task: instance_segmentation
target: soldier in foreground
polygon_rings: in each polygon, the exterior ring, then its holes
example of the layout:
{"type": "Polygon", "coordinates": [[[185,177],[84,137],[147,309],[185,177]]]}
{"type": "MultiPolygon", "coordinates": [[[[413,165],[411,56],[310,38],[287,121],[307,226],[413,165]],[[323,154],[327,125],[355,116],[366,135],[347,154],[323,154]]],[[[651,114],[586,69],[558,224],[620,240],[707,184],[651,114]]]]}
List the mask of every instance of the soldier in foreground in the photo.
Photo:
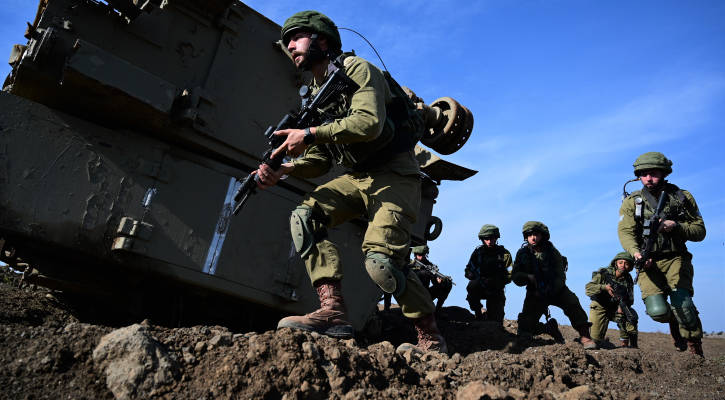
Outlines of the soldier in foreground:
{"type": "Polygon", "coordinates": [[[612,260],[609,266],[593,272],[592,279],[585,287],[585,294],[591,298],[589,319],[592,323],[592,337],[599,345],[605,338],[609,322],[615,320],[619,329],[621,347],[638,348],[637,340],[638,336],[636,312],[631,307],[634,301],[634,283],[630,274],[633,268],[634,259],[628,252],[620,252],[612,260]]]}
{"type": "Polygon", "coordinates": [[[481,299],[486,299],[486,319],[503,324],[505,300],[505,287],[511,280],[509,268],[512,264],[512,257],[509,251],[497,244],[500,234],[498,227],[486,223],[480,230],[478,236],[482,243],[473,252],[465,269],[465,277],[470,280],[467,286],[467,301],[477,320],[483,320],[481,299]]]}
{"type": "Polygon", "coordinates": [[[549,305],[553,305],[561,308],[570,321],[572,327],[577,330],[580,335],[579,341],[585,349],[596,349],[597,345],[591,338],[589,332],[590,324],[587,320],[587,316],[577,297],[565,284],[567,267],[566,260],[553,245],[550,241],[550,234],[547,226],[537,221],[528,221],[523,225],[522,234],[525,242],[517,253],[512,270],[512,279],[516,285],[528,287],[522,311],[518,316],[518,334],[526,339],[536,333],[539,319],[546,313],[549,305]]]}
{"type": "Polygon", "coordinates": [[[429,261],[427,258],[429,251],[428,245],[416,246],[411,248],[414,258],[411,264],[411,268],[418,276],[422,283],[428,290],[432,299],[437,300],[436,305],[436,311],[440,311],[451,290],[453,285],[452,278],[449,276],[441,274],[437,266],[429,261]]]}
{"type": "Polygon", "coordinates": [[[675,347],[682,351],[687,348],[692,354],[703,355],[701,340],[703,335],[702,326],[698,313],[692,298],[694,294],[693,282],[694,270],[691,260],[693,256],[687,250],[686,241],[702,241],[706,234],[704,222],[694,198],[688,191],[682,190],[664,179],[672,172],[672,162],[659,152],[649,152],[641,155],[634,162],[634,174],[643,185],[641,190],[636,191],[624,199],[619,214],[618,235],[623,248],[634,257],[638,273],[637,279],[648,314],[655,321],[669,324],[675,347]],[[671,299],[668,305],[667,296],[671,299]]]}
{"type": "Polygon", "coordinates": [[[279,322],[278,328],[286,327],[318,332],[333,337],[348,338],[353,336],[353,328],[348,321],[341,286],[343,271],[338,249],[327,237],[327,228],[336,226],[357,217],[366,216],[369,224],[362,243],[367,273],[382,290],[395,296],[403,314],[412,320],[418,333],[418,348],[447,352],[446,343],[437,326],[434,314],[435,308],[429,294],[415,274],[407,272],[410,232],[419,208],[421,188],[418,163],[414,157],[413,147],[416,141],[410,140],[411,132],[396,127],[415,125],[397,119],[410,117],[387,111],[386,106],[392,99],[391,90],[382,72],[367,61],[354,55],[342,56],[340,35],[336,26],[327,16],[315,11],[303,11],[292,16],[283,24],[281,36],[297,67],[311,72],[314,79],[311,85],[314,93],[336,69],[341,69],[360,87],[348,98],[341,98],[337,105],[326,110],[332,122],[300,129],[284,129],[274,133],[286,137],[285,141],[275,152],[285,151],[291,156],[300,157],[284,164],[276,171],[263,163],[256,172],[261,189],[272,186],[285,174],[306,178],[321,176],[329,171],[333,162],[341,164],[348,172],[316,188],[291,214],[291,231],[296,249],[304,261],[312,283],[319,296],[321,308],[307,315],[286,317],[279,322]]]}

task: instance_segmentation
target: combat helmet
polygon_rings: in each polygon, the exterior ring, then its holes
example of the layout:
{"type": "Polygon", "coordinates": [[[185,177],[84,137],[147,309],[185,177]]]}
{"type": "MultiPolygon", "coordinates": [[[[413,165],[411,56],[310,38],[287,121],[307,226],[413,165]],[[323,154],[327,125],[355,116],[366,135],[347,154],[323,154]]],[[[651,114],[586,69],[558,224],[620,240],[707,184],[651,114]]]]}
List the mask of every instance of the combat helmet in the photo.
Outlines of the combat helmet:
{"type": "Polygon", "coordinates": [[[635,176],[639,176],[640,172],[645,170],[656,169],[664,171],[665,175],[669,175],[672,171],[672,161],[668,159],[665,155],[659,152],[647,152],[638,157],[633,164],[635,176]]]}
{"type": "Polygon", "coordinates": [[[541,232],[544,241],[548,241],[550,238],[550,234],[547,226],[541,222],[537,221],[528,221],[523,225],[522,232],[524,240],[527,240],[527,232],[541,232]]]}
{"type": "Polygon", "coordinates": [[[419,246],[415,246],[411,248],[413,254],[416,255],[427,255],[429,252],[429,247],[426,245],[421,245],[419,246]]]}
{"type": "Polygon", "coordinates": [[[479,239],[483,240],[485,236],[486,237],[490,237],[492,236],[497,239],[500,238],[500,234],[499,229],[497,226],[490,224],[484,224],[480,230],[478,235],[479,239]]]}
{"type": "Polygon", "coordinates": [[[320,12],[312,10],[307,10],[296,13],[287,19],[282,26],[281,34],[282,42],[287,46],[293,33],[303,30],[326,35],[331,50],[339,53],[341,49],[341,39],[338,28],[330,18],[320,12]]]}
{"type": "Polygon", "coordinates": [[[631,266],[633,266],[635,261],[634,257],[629,253],[625,251],[619,253],[612,259],[611,264],[613,266],[615,265],[616,261],[621,259],[625,260],[629,262],[631,266]]]}

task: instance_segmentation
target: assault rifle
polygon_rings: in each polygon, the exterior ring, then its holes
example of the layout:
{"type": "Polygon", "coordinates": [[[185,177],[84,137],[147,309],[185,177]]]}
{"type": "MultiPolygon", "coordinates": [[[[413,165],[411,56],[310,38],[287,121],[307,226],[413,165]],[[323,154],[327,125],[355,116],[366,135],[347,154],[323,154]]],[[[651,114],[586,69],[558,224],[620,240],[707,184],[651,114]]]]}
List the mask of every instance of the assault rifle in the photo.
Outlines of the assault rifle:
{"type": "Polygon", "coordinates": [[[605,283],[611,287],[614,295],[613,298],[618,304],[626,320],[635,326],[638,321],[638,315],[634,309],[627,304],[626,299],[630,298],[630,292],[626,286],[616,281],[611,274],[604,272],[603,275],[605,283]]]}
{"type": "Polygon", "coordinates": [[[652,216],[644,221],[642,234],[645,239],[645,243],[641,253],[641,259],[635,260],[634,265],[637,271],[635,281],[637,281],[640,273],[646,262],[650,257],[658,236],[658,232],[661,224],[660,219],[662,218],[661,214],[665,204],[666,194],[664,190],[660,194],[656,208],[652,216]]]}
{"type": "MultiPolygon", "coordinates": [[[[284,151],[279,153],[275,157],[271,157],[273,151],[283,144],[286,137],[273,135],[273,132],[284,129],[302,129],[323,123],[323,116],[320,110],[339,98],[343,94],[350,95],[359,89],[358,85],[347,76],[342,69],[338,68],[331,74],[318,92],[312,98],[308,100],[309,89],[306,85],[301,88],[300,93],[304,100],[301,109],[297,112],[286,113],[275,127],[269,126],[264,133],[269,147],[262,156],[262,162],[270,167],[275,171],[279,169],[286,155],[284,151]]],[[[234,195],[234,201],[235,205],[233,213],[235,215],[239,212],[251,194],[255,193],[259,176],[250,173],[246,178],[240,181],[241,185],[234,195]]]]}
{"type": "MultiPolygon", "coordinates": [[[[452,282],[452,277],[440,273],[438,266],[434,264],[430,263],[424,263],[416,259],[414,259],[412,264],[430,273],[436,277],[442,280],[448,280],[452,282]]],[[[455,283],[452,284],[455,285],[455,283]]]]}

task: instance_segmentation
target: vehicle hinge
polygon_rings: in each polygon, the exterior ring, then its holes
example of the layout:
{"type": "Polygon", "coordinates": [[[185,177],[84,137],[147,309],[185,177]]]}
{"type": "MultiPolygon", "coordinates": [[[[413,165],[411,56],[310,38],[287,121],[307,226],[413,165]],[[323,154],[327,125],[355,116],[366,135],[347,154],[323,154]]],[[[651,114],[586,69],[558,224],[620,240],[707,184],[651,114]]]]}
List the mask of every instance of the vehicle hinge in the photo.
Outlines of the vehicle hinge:
{"type": "Polygon", "coordinates": [[[117,230],[117,235],[113,242],[112,247],[113,251],[123,251],[144,254],[148,251],[147,245],[152,233],[153,225],[146,222],[136,220],[129,217],[123,217],[117,230]]]}

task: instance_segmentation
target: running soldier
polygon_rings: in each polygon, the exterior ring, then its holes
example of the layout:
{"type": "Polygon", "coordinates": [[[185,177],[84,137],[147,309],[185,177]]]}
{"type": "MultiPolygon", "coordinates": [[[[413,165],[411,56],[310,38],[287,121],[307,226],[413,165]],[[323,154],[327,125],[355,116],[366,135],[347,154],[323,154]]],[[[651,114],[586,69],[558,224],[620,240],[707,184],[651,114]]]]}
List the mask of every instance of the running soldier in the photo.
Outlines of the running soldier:
{"type": "Polygon", "coordinates": [[[635,179],[640,181],[644,187],[625,198],[619,212],[618,234],[622,247],[634,257],[638,273],[637,283],[640,287],[647,314],[655,321],[668,324],[676,348],[681,351],[687,349],[694,354],[703,356],[701,339],[703,334],[699,313],[693,301],[694,291],[693,285],[694,269],[691,262],[692,254],[687,250],[686,241],[702,241],[706,234],[704,222],[693,195],[664,179],[672,172],[672,162],[659,152],[648,152],[639,156],[633,163],[635,179]],[[651,248],[646,248],[647,243],[651,243],[651,248]]]}

